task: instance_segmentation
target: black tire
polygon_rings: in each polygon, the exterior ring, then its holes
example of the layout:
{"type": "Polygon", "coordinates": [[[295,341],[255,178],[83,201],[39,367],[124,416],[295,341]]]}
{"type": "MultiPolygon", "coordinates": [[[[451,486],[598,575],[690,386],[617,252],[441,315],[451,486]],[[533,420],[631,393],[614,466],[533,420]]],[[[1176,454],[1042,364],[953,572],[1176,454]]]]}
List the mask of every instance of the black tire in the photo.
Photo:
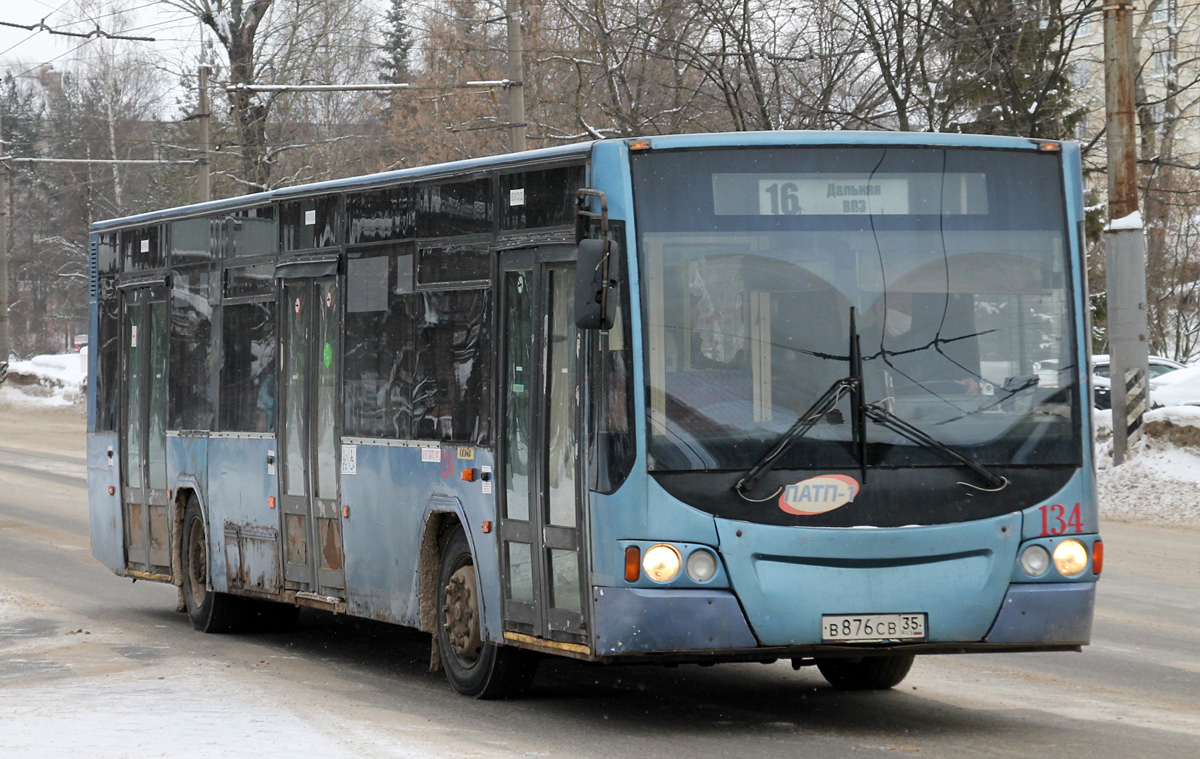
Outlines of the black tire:
{"type": "Polygon", "coordinates": [[[915,658],[913,654],[894,654],[888,655],[864,657],[860,659],[848,658],[817,658],[817,665],[820,672],[834,688],[844,690],[883,690],[892,688],[902,682],[910,670],[915,658]]]}
{"type": "Polygon", "coordinates": [[[530,688],[538,660],[531,652],[507,646],[501,646],[481,639],[481,619],[473,558],[464,532],[460,527],[455,529],[443,551],[437,591],[437,634],[442,663],[450,684],[459,694],[480,699],[502,699],[520,695],[530,688]]]}
{"type": "Polygon", "coordinates": [[[194,627],[203,633],[220,633],[233,632],[239,628],[242,616],[242,599],[231,595],[209,590],[209,555],[203,514],[196,496],[189,496],[184,516],[182,542],[182,587],[187,614],[194,627]]]}

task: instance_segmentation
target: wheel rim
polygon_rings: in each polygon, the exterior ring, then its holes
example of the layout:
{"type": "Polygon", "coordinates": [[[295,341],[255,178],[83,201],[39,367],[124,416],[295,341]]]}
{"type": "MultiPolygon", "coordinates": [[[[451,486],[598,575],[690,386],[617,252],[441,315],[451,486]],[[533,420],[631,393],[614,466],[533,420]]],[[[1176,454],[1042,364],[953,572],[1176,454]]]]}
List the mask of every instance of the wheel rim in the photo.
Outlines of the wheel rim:
{"type": "Polygon", "coordinates": [[[201,607],[205,601],[207,577],[207,555],[203,524],[202,519],[194,518],[189,526],[188,534],[187,557],[188,561],[187,574],[189,589],[189,597],[195,609],[201,607]]]}
{"type": "Polygon", "coordinates": [[[443,607],[444,622],[443,627],[455,658],[462,667],[472,667],[479,659],[482,649],[479,618],[477,612],[477,583],[473,566],[469,565],[458,568],[451,576],[445,588],[445,603],[443,607]]]}

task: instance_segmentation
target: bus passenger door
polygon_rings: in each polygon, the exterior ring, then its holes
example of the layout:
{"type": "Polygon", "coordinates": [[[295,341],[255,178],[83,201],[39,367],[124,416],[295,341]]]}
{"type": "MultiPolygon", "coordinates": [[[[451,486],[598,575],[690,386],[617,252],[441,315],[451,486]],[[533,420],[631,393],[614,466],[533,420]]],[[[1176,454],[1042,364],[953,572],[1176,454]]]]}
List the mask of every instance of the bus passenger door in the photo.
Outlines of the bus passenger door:
{"type": "Polygon", "coordinates": [[[527,636],[575,645],[586,645],[585,593],[588,587],[584,546],[580,422],[581,339],[574,323],[574,249],[560,246],[502,253],[499,276],[499,428],[497,432],[497,485],[503,573],[505,638],[516,639],[527,636]]]}
{"type": "Polygon", "coordinates": [[[169,319],[165,289],[156,286],[124,290],[122,297],[122,355],[124,380],[121,427],[121,476],[127,570],[136,574],[169,578],[171,574],[169,550],[166,457],[166,386],[169,319]]]}
{"type": "Polygon", "coordinates": [[[282,362],[279,487],[284,549],[284,577],[287,588],[334,599],[343,599],[345,583],[339,490],[337,448],[341,398],[338,388],[341,328],[339,287],[335,276],[281,280],[283,309],[282,362]]]}

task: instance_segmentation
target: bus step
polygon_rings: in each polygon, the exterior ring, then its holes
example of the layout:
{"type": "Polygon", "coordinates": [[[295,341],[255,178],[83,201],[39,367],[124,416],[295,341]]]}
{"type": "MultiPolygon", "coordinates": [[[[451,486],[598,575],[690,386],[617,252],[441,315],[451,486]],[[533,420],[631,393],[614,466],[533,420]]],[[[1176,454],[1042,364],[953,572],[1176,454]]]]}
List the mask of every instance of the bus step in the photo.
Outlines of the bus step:
{"type": "Polygon", "coordinates": [[[319,609],[336,613],[346,613],[346,604],[344,599],[308,592],[297,592],[295,595],[295,602],[297,605],[319,609]]]}

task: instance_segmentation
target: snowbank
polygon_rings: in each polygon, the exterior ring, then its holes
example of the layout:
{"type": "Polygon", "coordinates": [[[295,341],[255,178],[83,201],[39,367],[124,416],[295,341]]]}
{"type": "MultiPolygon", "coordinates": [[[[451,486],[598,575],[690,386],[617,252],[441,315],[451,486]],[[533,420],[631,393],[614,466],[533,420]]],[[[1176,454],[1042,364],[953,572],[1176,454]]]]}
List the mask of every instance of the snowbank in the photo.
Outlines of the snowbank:
{"type": "Polygon", "coordinates": [[[1104,518],[1200,525],[1200,406],[1156,408],[1145,415],[1145,434],[1125,463],[1118,467],[1112,465],[1111,411],[1095,412],[1097,438],[1096,455],[1101,514],[1104,518]]]}
{"type": "Polygon", "coordinates": [[[84,402],[86,398],[84,390],[87,372],[87,348],[79,353],[38,356],[26,361],[14,361],[10,363],[7,380],[0,387],[0,400],[5,402],[54,406],[66,406],[84,402]]]}

